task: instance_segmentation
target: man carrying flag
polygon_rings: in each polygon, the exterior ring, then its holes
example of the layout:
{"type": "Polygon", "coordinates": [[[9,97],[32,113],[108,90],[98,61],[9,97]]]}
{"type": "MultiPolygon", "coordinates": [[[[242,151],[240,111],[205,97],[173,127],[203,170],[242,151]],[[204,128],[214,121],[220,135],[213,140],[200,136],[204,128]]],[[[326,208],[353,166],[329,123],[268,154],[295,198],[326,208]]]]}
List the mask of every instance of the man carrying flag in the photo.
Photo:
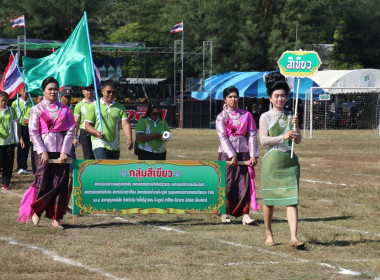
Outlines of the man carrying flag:
{"type": "Polygon", "coordinates": [[[128,117],[125,106],[118,102],[114,101],[117,93],[116,90],[116,83],[112,80],[109,80],[102,82],[102,97],[100,101],[100,110],[97,109],[93,103],[88,106],[85,122],[85,130],[91,134],[92,147],[95,159],[120,159],[120,136],[121,126],[127,140],[128,151],[133,149],[133,142],[131,128],[128,121],[128,117]],[[99,130],[99,116],[104,116],[104,132],[99,130]]]}

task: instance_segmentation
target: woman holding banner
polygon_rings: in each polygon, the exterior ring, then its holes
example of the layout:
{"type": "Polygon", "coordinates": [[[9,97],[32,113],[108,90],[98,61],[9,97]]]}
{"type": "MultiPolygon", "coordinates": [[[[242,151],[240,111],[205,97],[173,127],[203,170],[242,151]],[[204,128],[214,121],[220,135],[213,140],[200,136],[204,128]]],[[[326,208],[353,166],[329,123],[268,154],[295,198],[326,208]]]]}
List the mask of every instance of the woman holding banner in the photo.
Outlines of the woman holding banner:
{"type": "Polygon", "coordinates": [[[171,139],[171,135],[169,125],[165,119],[161,119],[162,113],[162,109],[160,103],[157,101],[153,101],[148,104],[148,108],[145,117],[139,119],[136,125],[135,129],[136,139],[135,148],[135,152],[138,156],[138,160],[166,160],[166,141],[171,139]]]}
{"type": "Polygon", "coordinates": [[[264,156],[262,161],[261,178],[261,184],[264,201],[263,213],[266,230],[266,236],[265,245],[270,246],[275,245],[271,226],[274,207],[276,205],[287,206],[287,216],[291,234],[290,245],[299,248],[304,246],[304,242],[300,242],[297,237],[298,217],[298,209],[297,211],[300,171],[300,167],[297,156],[291,157],[291,141],[300,144],[302,138],[298,124],[298,120],[297,116],[292,116],[290,112],[283,111],[290,90],[284,76],[278,72],[273,72],[264,77],[267,89],[267,93],[272,104],[273,108],[263,114],[260,118],[260,141],[262,146],[268,146],[268,151],[264,156]],[[295,129],[291,128],[295,124],[295,129]]]}
{"type": "Polygon", "coordinates": [[[222,223],[230,223],[231,221],[228,215],[232,215],[236,217],[243,216],[242,224],[247,225],[254,224],[256,221],[249,217],[250,203],[253,211],[259,210],[259,206],[256,201],[255,186],[254,182],[255,174],[254,167],[257,163],[257,158],[259,158],[259,151],[257,141],[257,131],[254,119],[250,113],[238,108],[239,92],[236,87],[231,86],[223,90],[223,96],[225,104],[222,112],[217,116],[216,123],[217,132],[221,143],[218,150],[219,156],[218,161],[231,161],[231,164],[226,166],[226,211],[227,215],[222,215],[222,223]],[[249,165],[239,165],[239,161],[247,161],[249,165]]]}
{"type": "Polygon", "coordinates": [[[46,211],[46,217],[53,220],[51,226],[62,229],[60,222],[66,212],[67,200],[68,184],[70,172],[70,165],[66,163],[73,142],[76,125],[70,110],[68,107],[57,101],[59,85],[56,79],[49,77],[42,82],[42,89],[44,96],[44,100],[32,108],[29,121],[29,132],[34,147],[36,171],[35,177],[36,197],[36,201],[30,206],[34,209],[34,214],[32,220],[35,225],[39,224],[41,214],[46,211]],[[49,159],[58,159],[61,164],[49,164],[49,159]]]}

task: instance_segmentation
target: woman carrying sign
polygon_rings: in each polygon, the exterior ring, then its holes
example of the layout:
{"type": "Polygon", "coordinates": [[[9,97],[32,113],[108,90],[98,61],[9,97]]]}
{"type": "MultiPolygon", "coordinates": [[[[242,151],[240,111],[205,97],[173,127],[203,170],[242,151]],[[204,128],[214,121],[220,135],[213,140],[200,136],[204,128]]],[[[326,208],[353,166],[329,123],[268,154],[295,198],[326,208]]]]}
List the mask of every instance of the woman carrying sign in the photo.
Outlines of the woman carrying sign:
{"type": "Polygon", "coordinates": [[[35,178],[35,187],[37,188],[36,201],[30,206],[34,209],[34,214],[32,220],[35,225],[38,225],[42,213],[46,211],[46,217],[53,220],[51,226],[63,229],[60,222],[66,212],[68,185],[70,170],[70,165],[65,163],[68,159],[68,155],[72,146],[76,125],[70,110],[68,107],[57,101],[59,88],[57,79],[50,77],[42,81],[42,89],[44,96],[44,100],[31,109],[29,124],[29,131],[33,144],[35,156],[36,171],[35,178]],[[56,159],[58,158],[61,164],[49,164],[49,159],[56,159]]]}
{"type": "Polygon", "coordinates": [[[259,151],[257,141],[257,131],[254,119],[250,113],[238,108],[239,92],[236,87],[230,86],[223,91],[223,95],[225,107],[221,113],[217,116],[216,123],[216,128],[221,144],[218,149],[220,161],[231,161],[231,165],[226,166],[226,208],[227,216],[222,214],[222,223],[230,223],[231,221],[228,215],[232,215],[236,217],[243,216],[242,224],[247,225],[253,224],[256,222],[248,216],[251,203],[253,211],[259,210],[259,206],[256,201],[254,178],[255,176],[254,167],[257,163],[257,158],[259,158],[259,151]],[[238,161],[249,161],[249,165],[239,165],[238,161]]]}
{"type": "Polygon", "coordinates": [[[290,243],[292,247],[303,247],[304,243],[299,241],[297,237],[298,217],[298,209],[297,211],[300,171],[300,167],[297,156],[291,157],[291,141],[300,144],[302,136],[299,129],[297,116],[292,116],[290,112],[283,111],[290,90],[284,76],[277,72],[273,72],[265,77],[265,81],[267,89],[267,93],[274,108],[260,116],[260,141],[262,146],[268,146],[268,152],[263,156],[261,174],[261,184],[264,201],[263,213],[266,230],[266,236],[265,245],[270,246],[275,245],[271,226],[274,207],[276,205],[287,206],[287,216],[291,234],[290,243]],[[295,130],[291,129],[295,123],[295,130]]]}

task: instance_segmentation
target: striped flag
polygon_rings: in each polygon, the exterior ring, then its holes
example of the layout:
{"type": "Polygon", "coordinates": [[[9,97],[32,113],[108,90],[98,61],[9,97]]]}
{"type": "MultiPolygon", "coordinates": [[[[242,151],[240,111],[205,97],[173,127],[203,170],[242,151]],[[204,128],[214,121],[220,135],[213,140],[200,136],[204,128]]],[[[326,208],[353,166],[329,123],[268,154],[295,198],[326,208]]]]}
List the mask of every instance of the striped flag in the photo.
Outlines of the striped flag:
{"type": "Polygon", "coordinates": [[[183,32],[183,22],[181,22],[177,24],[172,27],[170,31],[171,34],[181,32],[183,32]]]}
{"type": "Polygon", "coordinates": [[[93,63],[95,72],[95,77],[97,88],[100,88],[101,86],[101,77],[98,67],[94,64],[96,63],[93,63]]]}
{"type": "Polygon", "coordinates": [[[10,19],[11,23],[12,29],[19,27],[24,27],[25,25],[25,19],[23,14],[22,16],[12,19],[10,19]]]}
{"type": "Polygon", "coordinates": [[[13,97],[25,87],[22,76],[21,75],[17,67],[16,60],[17,60],[17,56],[15,60],[11,53],[9,60],[9,62],[3,74],[3,77],[0,84],[0,91],[8,92],[9,98],[13,97]]]}

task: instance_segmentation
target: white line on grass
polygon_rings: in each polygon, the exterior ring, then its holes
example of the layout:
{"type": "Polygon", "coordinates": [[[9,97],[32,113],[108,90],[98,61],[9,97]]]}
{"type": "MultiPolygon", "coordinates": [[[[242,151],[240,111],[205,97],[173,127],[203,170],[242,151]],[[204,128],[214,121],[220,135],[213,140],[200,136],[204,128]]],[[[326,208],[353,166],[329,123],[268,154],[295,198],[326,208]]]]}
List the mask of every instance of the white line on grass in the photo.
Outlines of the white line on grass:
{"type": "Polygon", "coordinates": [[[154,227],[167,231],[172,231],[180,233],[185,233],[184,231],[172,228],[161,226],[157,226],[150,224],[140,223],[142,222],[128,220],[120,217],[115,217],[116,220],[118,220],[129,223],[137,225],[144,225],[154,227]]]}
{"type": "Polygon", "coordinates": [[[349,185],[342,183],[336,183],[324,181],[318,181],[307,179],[301,179],[301,181],[303,181],[313,183],[318,183],[322,184],[333,185],[348,186],[353,187],[353,185],[349,185]]]}
{"type": "MultiPolygon", "coordinates": [[[[357,176],[364,176],[375,177],[379,177],[380,179],[380,175],[363,174],[361,173],[351,173],[353,174],[349,173],[352,175],[357,176]]],[[[321,171],[331,173],[335,173],[342,174],[346,175],[347,173],[346,172],[342,172],[335,170],[319,170],[321,171]]],[[[314,168],[310,168],[302,167],[301,170],[315,170],[314,168]]]]}
{"type": "Polygon", "coordinates": [[[380,237],[380,234],[372,233],[367,231],[352,229],[344,228],[336,226],[330,225],[331,228],[335,228],[341,230],[352,232],[354,232],[367,235],[374,235],[378,237],[380,237]]]}
{"type": "Polygon", "coordinates": [[[55,261],[61,262],[72,266],[75,266],[84,268],[90,271],[98,273],[106,277],[117,280],[126,280],[126,278],[120,278],[110,273],[104,271],[98,268],[93,268],[87,265],[81,263],[77,261],[67,258],[62,257],[55,253],[55,252],[48,250],[29,244],[23,243],[11,238],[1,237],[0,236],[0,240],[7,242],[12,245],[16,245],[25,247],[31,249],[40,251],[44,254],[50,257],[55,261]]]}
{"type": "MultiPolygon", "coordinates": [[[[376,236],[376,237],[380,237],[380,234],[367,231],[352,229],[341,227],[336,226],[332,225],[328,225],[324,224],[324,227],[328,227],[338,229],[343,231],[354,232],[362,234],[376,236]]],[[[277,215],[273,215],[273,217],[288,221],[286,217],[279,216],[277,215]]],[[[262,213],[259,214],[263,215],[262,213]]]]}
{"type": "Polygon", "coordinates": [[[323,263],[319,263],[320,265],[325,266],[329,268],[336,268],[338,269],[340,274],[347,275],[357,275],[355,276],[362,275],[360,274],[362,273],[358,272],[352,270],[339,267],[333,266],[329,264],[323,263]]]}
{"type": "MultiPolygon", "coordinates": [[[[229,245],[243,248],[254,249],[260,252],[263,252],[268,254],[275,255],[285,258],[291,257],[291,255],[272,251],[249,245],[242,244],[221,239],[212,237],[206,237],[198,234],[197,236],[202,237],[200,238],[208,239],[229,245]]],[[[182,233],[188,233],[188,232],[167,227],[157,226],[150,224],[145,224],[135,221],[124,219],[120,217],[115,217],[115,219],[121,221],[134,224],[158,228],[168,231],[168,230],[177,232],[182,233]]],[[[328,267],[333,269],[337,269],[339,274],[350,275],[361,275],[361,273],[352,270],[339,267],[324,263],[315,262],[319,265],[328,267]]],[[[296,263],[300,263],[313,262],[313,261],[297,258],[296,263]]],[[[227,263],[226,265],[231,265],[227,263]]]]}

